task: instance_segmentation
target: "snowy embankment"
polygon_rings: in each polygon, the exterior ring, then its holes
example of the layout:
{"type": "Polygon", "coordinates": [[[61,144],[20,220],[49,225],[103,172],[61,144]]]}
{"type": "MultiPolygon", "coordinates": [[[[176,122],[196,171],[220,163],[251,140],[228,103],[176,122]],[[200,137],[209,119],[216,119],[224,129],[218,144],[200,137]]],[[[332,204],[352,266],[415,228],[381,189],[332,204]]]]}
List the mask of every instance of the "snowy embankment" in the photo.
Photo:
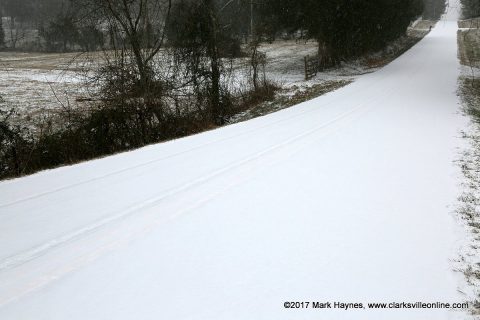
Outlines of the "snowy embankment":
{"type": "Polygon", "coordinates": [[[455,93],[458,73],[456,21],[441,21],[429,35],[412,49],[382,70],[363,76],[347,87],[313,100],[268,116],[179,140],[74,166],[48,171],[24,178],[0,183],[0,319],[60,319],[312,319],[466,319],[465,312],[442,310],[285,310],[284,301],[397,302],[462,302],[468,299],[457,291],[462,276],[453,273],[451,262],[462,237],[452,214],[458,193],[459,173],[453,164],[460,142],[459,131],[467,122],[458,112],[458,99],[455,93]]]}

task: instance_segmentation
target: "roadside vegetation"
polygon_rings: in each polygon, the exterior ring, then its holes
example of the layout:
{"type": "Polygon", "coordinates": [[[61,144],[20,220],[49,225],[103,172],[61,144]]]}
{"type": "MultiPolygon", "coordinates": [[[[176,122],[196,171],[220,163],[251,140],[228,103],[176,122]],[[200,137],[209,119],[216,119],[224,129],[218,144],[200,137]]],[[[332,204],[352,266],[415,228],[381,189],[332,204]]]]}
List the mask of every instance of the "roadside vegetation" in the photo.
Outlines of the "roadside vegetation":
{"type": "MultiPolygon", "coordinates": [[[[390,45],[404,37],[411,22],[418,19],[423,13],[432,19],[440,15],[441,8],[424,11],[424,2],[417,0],[378,0],[368,2],[332,1],[317,2],[283,0],[252,2],[248,0],[221,1],[217,0],[140,0],[132,1],[96,0],[44,0],[8,0],[1,3],[4,17],[0,26],[0,42],[5,50],[25,49],[50,52],[90,52],[101,59],[86,74],[89,86],[96,89],[83,99],[81,108],[67,100],[55,114],[38,116],[34,125],[13,121],[18,113],[16,109],[4,109],[0,114],[0,179],[20,176],[41,170],[103,156],[189,135],[269,113],[309,99],[348,84],[350,79],[315,84],[293,94],[285,94],[282,84],[266,76],[265,69],[268,59],[261,49],[262,44],[285,38],[317,42],[318,67],[325,72],[341,66],[343,62],[364,58],[363,62],[373,69],[383,66],[419,40],[408,37],[397,50],[390,45]]],[[[429,9],[441,2],[425,1],[429,9]]]]}
{"type": "Polygon", "coordinates": [[[461,98],[464,112],[471,120],[469,129],[463,135],[467,142],[467,146],[461,153],[458,163],[464,176],[463,191],[459,198],[459,205],[457,210],[469,230],[470,240],[463,250],[460,260],[459,269],[465,274],[467,281],[475,291],[475,299],[472,310],[473,314],[480,315],[480,293],[478,289],[480,285],[480,171],[480,64],[480,31],[479,27],[480,11],[480,2],[470,0],[462,0],[464,20],[459,21],[458,41],[459,47],[459,58],[462,65],[462,72],[459,82],[459,94],[461,98]]]}
{"type": "MultiPolygon", "coordinates": [[[[480,145],[480,82],[469,78],[463,78],[460,83],[460,93],[466,114],[468,114],[471,120],[471,125],[469,130],[463,133],[463,137],[467,140],[468,145],[462,152],[458,164],[464,177],[464,181],[462,185],[462,193],[459,198],[459,204],[457,211],[469,230],[470,240],[461,255],[460,269],[466,277],[467,281],[474,290],[478,290],[480,283],[480,262],[478,258],[480,253],[480,145]]],[[[475,292],[476,302],[472,311],[476,314],[480,314],[480,292],[475,292]]]]}

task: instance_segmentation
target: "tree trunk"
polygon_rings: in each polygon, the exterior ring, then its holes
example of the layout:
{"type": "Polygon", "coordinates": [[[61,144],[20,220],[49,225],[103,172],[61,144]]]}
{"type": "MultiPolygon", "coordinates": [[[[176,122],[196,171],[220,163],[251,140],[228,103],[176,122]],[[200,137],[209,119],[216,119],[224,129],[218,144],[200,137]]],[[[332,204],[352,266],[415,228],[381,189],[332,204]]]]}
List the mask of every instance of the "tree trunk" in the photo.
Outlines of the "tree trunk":
{"type": "Polygon", "coordinates": [[[252,78],[253,83],[255,92],[256,91],[258,91],[258,64],[259,66],[258,56],[257,43],[253,42],[252,43],[252,49],[251,64],[253,73],[252,78]]]}
{"type": "Polygon", "coordinates": [[[10,19],[10,38],[12,49],[15,49],[16,47],[17,37],[17,33],[14,38],[15,19],[15,18],[16,17],[11,16],[10,19]]]}
{"type": "Polygon", "coordinates": [[[337,65],[339,60],[335,53],[335,52],[332,47],[321,40],[318,40],[319,47],[318,48],[319,64],[319,68],[320,70],[333,67],[337,65]]]}
{"type": "Polygon", "coordinates": [[[220,67],[220,60],[218,46],[218,31],[217,20],[214,5],[212,0],[204,0],[204,5],[208,11],[209,21],[209,32],[207,48],[209,59],[210,57],[211,71],[211,86],[210,95],[212,115],[212,120],[217,124],[224,124],[224,111],[220,99],[220,80],[221,76],[220,67]]]}
{"type": "Polygon", "coordinates": [[[145,95],[148,90],[149,82],[149,77],[147,67],[144,61],[142,54],[142,50],[141,45],[139,39],[139,35],[133,29],[130,38],[130,43],[135,60],[138,69],[140,81],[140,94],[145,95]]]}

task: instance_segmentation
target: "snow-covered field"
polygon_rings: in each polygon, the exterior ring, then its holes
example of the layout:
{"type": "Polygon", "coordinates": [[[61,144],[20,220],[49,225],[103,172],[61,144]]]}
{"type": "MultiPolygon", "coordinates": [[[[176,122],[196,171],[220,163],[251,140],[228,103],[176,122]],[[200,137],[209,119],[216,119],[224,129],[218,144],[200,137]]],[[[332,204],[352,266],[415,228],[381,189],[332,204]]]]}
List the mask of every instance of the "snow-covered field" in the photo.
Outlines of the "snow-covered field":
{"type": "MultiPolygon", "coordinates": [[[[102,54],[86,54],[82,55],[74,54],[49,54],[5,52],[0,54],[0,95],[5,101],[0,105],[3,109],[14,107],[22,114],[30,114],[46,108],[53,109],[60,108],[62,103],[75,103],[75,99],[89,96],[85,89],[93,89],[85,87],[85,72],[90,69],[92,59],[101,63],[102,59],[102,54]]],[[[262,51],[267,52],[268,62],[266,71],[269,78],[286,85],[304,81],[303,56],[317,52],[317,44],[312,41],[307,42],[291,40],[287,41],[280,40],[270,44],[266,44],[262,47],[262,51]]],[[[243,70],[243,59],[234,62],[235,75],[237,79],[245,79],[247,70],[243,70]]],[[[311,83],[317,83],[323,79],[319,79],[311,83]]],[[[332,78],[327,75],[325,77],[332,78]]]]}
{"type": "MultiPolygon", "coordinates": [[[[85,106],[81,101],[95,93],[98,88],[89,84],[88,77],[103,61],[103,53],[81,54],[74,53],[60,54],[1,52],[0,58],[0,110],[8,110],[13,108],[18,112],[20,121],[25,122],[32,122],[44,116],[46,112],[54,112],[66,106],[85,106]]],[[[367,63],[368,57],[346,63],[341,67],[327,72],[320,73],[314,78],[308,81],[304,81],[304,57],[308,55],[315,55],[319,49],[316,41],[294,40],[278,40],[270,44],[265,42],[259,49],[267,55],[266,74],[267,78],[279,85],[290,95],[307,90],[313,86],[326,83],[328,81],[350,81],[362,74],[374,71],[378,68],[367,63]]],[[[234,71],[231,78],[233,89],[244,89],[250,76],[248,68],[249,64],[247,59],[236,59],[232,62],[234,71]]],[[[414,37],[422,37],[425,32],[426,24],[431,25],[430,21],[419,21],[408,33],[414,37]]],[[[391,50],[405,45],[406,38],[392,44],[391,50]]],[[[373,58],[381,58],[382,53],[372,55],[373,58]]]]}
{"type": "Polygon", "coordinates": [[[3,52],[0,56],[0,98],[0,109],[7,110],[14,108],[21,118],[28,121],[32,118],[41,117],[48,111],[55,111],[69,104],[74,105],[77,98],[85,97],[91,89],[85,83],[85,66],[88,62],[84,57],[77,54],[50,54],[3,52]]]}
{"type": "MultiPolygon", "coordinates": [[[[87,87],[85,74],[92,65],[92,60],[101,63],[102,59],[102,54],[86,54],[82,55],[74,54],[46,54],[28,53],[22,54],[11,52],[9,53],[0,53],[0,95],[4,101],[0,103],[0,108],[5,109],[15,108],[22,115],[28,118],[41,113],[45,110],[56,110],[69,103],[75,105],[78,98],[89,97],[89,93],[94,93],[95,88],[87,87]]],[[[267,77],[284,86],[301,85],[309,86],[332,78],[343,77],[336,74],[324,74],[311,81],[304,81],[303,56],[317,53],[317,44],[313,41],[278,40],[271,44],[266,43],[260,49],[267,54],[268,62],[266,69],[267,77]]],[[[248,62],[244,59],[238,59],[234,62],[234,87],[244,87],[248,77],[248,62]]],[[[357,70],[351,70],[346,76],[351,76],[357,70]]]]}
{"type": "Polygon", "coordinates": [[[0,183],[0,319],[70,320],[79,319],[389,319],[469,319],[465,310],[425,309],[374,310],[367,307],[367,302],[463,302],[472,299],[461,274],[453,272],[453,262],[464,239],[464,231],[454,215],[461,175],[454,162],[462,142],[459,133],[468,123],[460,112],[456,93],[458,76],[456,7],[452,6],[448,15],[427,37],[400,58],[379,71],[361,76],[349,86],[316,99],[270,115],[190,137],[74,166],[43,172],[29,177],[0,183]],[[365,308],[356,310],[284,309],[285,301],[305,301],[363,303],[365,308]]]}

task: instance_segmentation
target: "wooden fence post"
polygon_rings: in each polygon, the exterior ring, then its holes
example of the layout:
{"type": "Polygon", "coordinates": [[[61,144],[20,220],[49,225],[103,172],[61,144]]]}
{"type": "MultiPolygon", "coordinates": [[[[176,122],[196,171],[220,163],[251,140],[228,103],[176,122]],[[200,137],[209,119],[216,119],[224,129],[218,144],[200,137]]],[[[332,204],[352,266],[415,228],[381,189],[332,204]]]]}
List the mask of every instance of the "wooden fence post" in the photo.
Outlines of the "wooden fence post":
{"type": "Polygon", "coordinates": [[[306,56],[304,57],[305,73],[305,80],[309,80],[308,77],[308,56],[306,56]]]}

